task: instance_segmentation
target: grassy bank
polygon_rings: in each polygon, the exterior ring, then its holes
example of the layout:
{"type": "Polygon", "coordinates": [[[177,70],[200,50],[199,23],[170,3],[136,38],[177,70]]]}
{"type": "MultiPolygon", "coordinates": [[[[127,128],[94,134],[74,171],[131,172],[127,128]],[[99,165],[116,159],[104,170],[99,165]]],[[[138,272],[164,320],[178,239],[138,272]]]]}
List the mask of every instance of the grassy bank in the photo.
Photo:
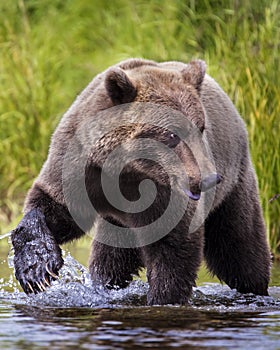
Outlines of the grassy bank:
{"type": "Polygon", "coordinates": [[[280,22],[280,6],[278,1],[241,1],[237,0],[221,1],[168,1],[133,1],[118,0],[114,1],[88,0],[12,0],[0,4],[0,143],[0,228],[3,234],[19,217],[24,196],[40,169],[47,153],[50,136],[61,116],[71,103],[76,95],[99,71],[124,58],[135,56],[159,60],[181,60],[186,62],[195,57],[206,60],[209,72],[221,85],[230,96],[247,123],[253,160],[259,178],[260,194],[266,221],[268,235],[274,254],[280,254],[280,197],[269,203],[270,198],[280,192],[280,84],[279,80],[280,22]]]}

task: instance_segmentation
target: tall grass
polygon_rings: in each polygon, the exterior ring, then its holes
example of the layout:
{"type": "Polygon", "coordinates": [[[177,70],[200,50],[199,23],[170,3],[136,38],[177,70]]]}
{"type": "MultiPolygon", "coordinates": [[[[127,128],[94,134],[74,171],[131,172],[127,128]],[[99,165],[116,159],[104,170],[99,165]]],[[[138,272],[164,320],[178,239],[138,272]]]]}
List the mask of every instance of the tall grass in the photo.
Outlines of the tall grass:
{"type": "Polygon", "coordinates": [[[0,3],[0,162],[0,230],[4,231],[19,218],[24,196],[40,169],[47,153],[50,136],[61,116],[77,94],[95,74],[112,64],[124,58],[135,56],[159,60],[181,60],[186,62],[195,57],[200,57],[208,62],[208,71],[231,97],[247,124],[253,161],[259,178],[260,194],[266,221],[268,235],[274,254],[280,254],[280,198],[269,203],[269,199],[280,192],[280,85],[279,81],[280,23],[280,6],[278,1],[202,0],[197,1],[167,0],[140,1],[116,0],[111,2],[99,0],[12,0],[0,3]]]}

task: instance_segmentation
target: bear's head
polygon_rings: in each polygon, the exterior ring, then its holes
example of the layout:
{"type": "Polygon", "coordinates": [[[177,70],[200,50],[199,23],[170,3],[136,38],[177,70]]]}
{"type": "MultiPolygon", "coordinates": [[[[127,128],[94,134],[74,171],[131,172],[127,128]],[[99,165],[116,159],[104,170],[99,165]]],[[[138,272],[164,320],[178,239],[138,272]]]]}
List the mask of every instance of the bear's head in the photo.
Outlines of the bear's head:
{"type": "Polygon", "coordinates": [[[167,62],[159,64],[148,61],[131,60],[123,65],[109,69],[106,74],[104,84],[107,95],[110,99],[113,107],[104,110],[99,122],[94,124],[94,128],[102,131],[102,135],[92,150],[89,165],[102,169],[109,175],[108,186],[113,182],[109,179],[111,175],[122,177],[124,186],[129,182],[139,184],[146,179],[150,179],[161,186],[172,184],[183,190],[191,199],[198,200],[202,191],[206,191],[220,182],[220,177],[215,171],[214,165],[208,155],[206,141],[203,135],[205,124],[205,113],[200,98],[200,90],[205,74],[205,63],[199,60],[193,61],[187,65],[177,62],[167,62]]]}

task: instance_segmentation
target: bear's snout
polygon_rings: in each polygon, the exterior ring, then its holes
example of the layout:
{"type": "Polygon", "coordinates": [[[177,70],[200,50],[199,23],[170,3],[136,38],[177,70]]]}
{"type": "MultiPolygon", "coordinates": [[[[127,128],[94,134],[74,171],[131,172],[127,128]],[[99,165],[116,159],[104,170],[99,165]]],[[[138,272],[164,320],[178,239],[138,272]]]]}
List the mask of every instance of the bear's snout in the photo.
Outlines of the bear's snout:
{"type": "Polygon", "coordinates": [[[202,180],[200,184],[200,188],[201,192],[205,192],[207,191],[218,184],[222,181],[222,179],[221,175],[217,174],[218,173],[214,173],[209,175],[202,180]]]}
{"type": "Polygon", "coordinates": [[[205,177],[199,184],[198,188],[193,187],[192,189],[186,189],[185,192],[188,196],[190,198],[194,200],[199,200],[201,195],[200,194],[201,192],[205,192],[212,188],[218,184],[222,181],[222,176],[216,173],[214,173],[205,177]]]}

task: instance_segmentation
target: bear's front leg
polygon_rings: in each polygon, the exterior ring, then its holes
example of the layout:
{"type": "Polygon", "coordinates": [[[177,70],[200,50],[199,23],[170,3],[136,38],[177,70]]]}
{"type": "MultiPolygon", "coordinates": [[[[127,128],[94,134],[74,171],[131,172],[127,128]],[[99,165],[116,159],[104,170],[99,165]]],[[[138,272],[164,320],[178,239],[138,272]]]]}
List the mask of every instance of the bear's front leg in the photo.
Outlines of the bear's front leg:
{"type": "Polygon", "coordinates": [[[149,284],[149,289],[146,302],[150,305],[179,304],[187,304],[192,292],[192,287],[195,286],[195,281],[197,277],[197,272],[201,261],[203,244],[202,232],[188,233],[181,231],[178,226],[168,235],[159,241],[143,248],[144,257],[147,268],[147,277],[149,284]]]}
{"type": "Polygon", "coordinates": [[[53,280],[57,279],[57,275],[59,270],[63,264],[61,250],[55,240],[46,223],[44,215],[40,209],[36,208],[29,211],[20,222],[16,229],[12,231],[12,242],[14,249],[15,257],[14,259],[15,275],[23,289],[27,294],[32,293],[36,293],[45,290],[53,280]]]}

